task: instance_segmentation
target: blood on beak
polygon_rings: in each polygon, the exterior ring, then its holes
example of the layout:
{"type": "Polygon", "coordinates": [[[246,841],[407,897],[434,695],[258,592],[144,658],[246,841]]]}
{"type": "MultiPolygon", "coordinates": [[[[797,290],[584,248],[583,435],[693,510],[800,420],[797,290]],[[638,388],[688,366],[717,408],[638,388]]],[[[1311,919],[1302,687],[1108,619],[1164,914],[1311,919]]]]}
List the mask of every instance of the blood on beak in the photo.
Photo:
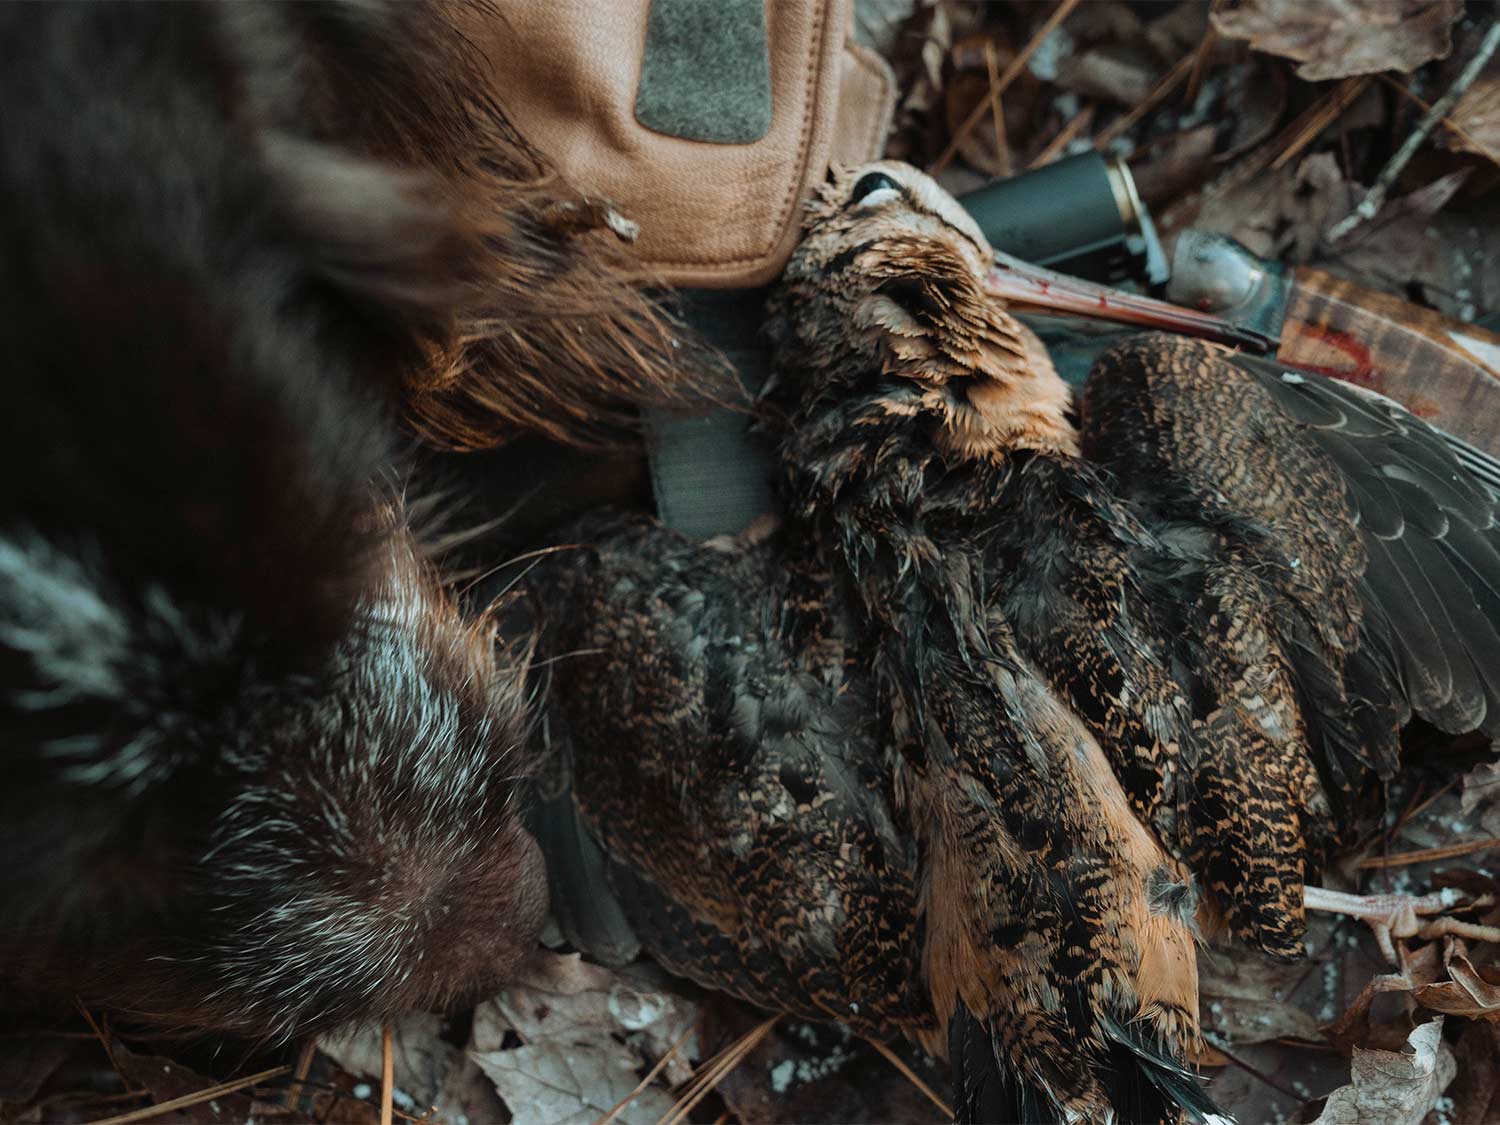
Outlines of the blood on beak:
{"type": "Polygon", "coordinates": [[[1263,334],[1209,314],[1092,283],[1029,264],[997,251],[994,262],[984,282],[987,293],[1004,301],[1010,310],[1023,312],[1029,310],[1067,314],[1164,330],[1212,340],[1259,354],[1272,351],[1276,342],[1263,334]]]}

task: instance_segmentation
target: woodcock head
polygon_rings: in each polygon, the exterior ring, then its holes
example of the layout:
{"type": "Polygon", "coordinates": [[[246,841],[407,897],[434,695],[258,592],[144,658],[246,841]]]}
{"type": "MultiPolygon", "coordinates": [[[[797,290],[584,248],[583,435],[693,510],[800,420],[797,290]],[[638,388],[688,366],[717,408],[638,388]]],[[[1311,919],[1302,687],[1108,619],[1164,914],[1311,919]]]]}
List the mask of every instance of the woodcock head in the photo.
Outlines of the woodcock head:
{"type": "Polygon", "coordinates": [[[807,232],[789,264],[771,310],[770,332],[780,352],[780,370],[797,372],[801,385],[772,387],[775,398],[799,418],[830,396],[841,399],[886,384],[893,392],[886,406],[893,412],[923,416],[936,423],[935,438],[944,454],[961,458],[987,457],[1013,449],[1044,449],[1076,454],[1076,433],[1068,417],[1072,394],[1057,374],[1039,339],[1011,313],[1023,307],[1151,326],[1243,344],[1264,342],[1203,314],[1052,273],[996,253],[972,217],[932,179],[906,163],[885,161],[848,169],[836,168],[808,206],[807,232]]]}

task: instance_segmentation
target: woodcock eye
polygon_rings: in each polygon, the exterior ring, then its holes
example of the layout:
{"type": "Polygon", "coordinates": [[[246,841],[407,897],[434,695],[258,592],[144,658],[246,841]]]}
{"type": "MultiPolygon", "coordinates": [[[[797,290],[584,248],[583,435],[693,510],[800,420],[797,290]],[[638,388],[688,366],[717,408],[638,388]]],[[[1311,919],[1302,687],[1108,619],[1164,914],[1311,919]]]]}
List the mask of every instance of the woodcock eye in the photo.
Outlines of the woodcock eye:
{"type": "Polygon", "coordinates": [[[880,172],[870,172],[861,177],[855,185],[850,198],[850,205],[873,206],[886,202],[900,195],[900,186],[887,174],[880,172]]]}

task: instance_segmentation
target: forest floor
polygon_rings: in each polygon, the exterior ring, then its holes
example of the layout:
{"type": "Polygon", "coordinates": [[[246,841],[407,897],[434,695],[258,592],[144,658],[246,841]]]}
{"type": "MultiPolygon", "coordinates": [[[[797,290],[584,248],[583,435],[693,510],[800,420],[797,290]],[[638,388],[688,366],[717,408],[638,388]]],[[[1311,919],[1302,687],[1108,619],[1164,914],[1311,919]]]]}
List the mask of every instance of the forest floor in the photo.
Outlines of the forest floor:
{"type": "MultiPolygon", "coordinates": [[[[1500,78],[1491,10],[1456,0],[1241,0],[1229,3],[1044,0],[978,5],[941,0],[859,0],[856,33],[891,61],[902,91],[887,154],[927,168],[957,193],[1089,148],[1127,157],[1166,246],[1191,226],[1231,235],[1265,258],[1319,267],[1468,321],[1500,311],[1500,78]],[[1372,217],[1349,218],[1374,189],[1384,201],[1372,217]]],[[[677,981],[650,965],[608,971],[570,954],[540,951],[528,979],[459,1019],[414,1014],[395,1025],[269,1051],[123,1035],[89,1012],[65,1035],[0,1037],[0,1121],[380,1121],[386,1092],[391,1120],[580,1125],[596,1122],[946,1121],[944,1067],[904,1044],[872,1045],[838,1028],[777,1019],[677,981]]],[[[1313,917],[1306,961],[1287,965],[1216,950],[1202,952],[1203,1071],[1218,1102],[1242,1122],[1471,1123],[1500,1120],[1500,945],[1440,934],[1396,938],[1393,965],[1362,923],[1321,914],[1313,917]]],[[[1457,892],[1471,905],[1459,920],[1500,925],[1500,772],[1475,745],[1452,747],[1432,734],[1416,736],[1413,758],[1446,762],[1392,786],[1385,822],[1333,862],[1323,885],[1372,892],[1457,892]]]]}

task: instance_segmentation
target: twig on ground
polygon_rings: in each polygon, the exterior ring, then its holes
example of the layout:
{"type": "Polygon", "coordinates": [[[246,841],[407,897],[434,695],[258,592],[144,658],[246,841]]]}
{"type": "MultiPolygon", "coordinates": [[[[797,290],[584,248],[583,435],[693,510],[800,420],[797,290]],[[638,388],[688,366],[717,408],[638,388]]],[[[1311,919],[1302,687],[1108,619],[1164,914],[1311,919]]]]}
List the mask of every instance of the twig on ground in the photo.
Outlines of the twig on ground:
{"type": "Polygon", "coordinates": [[[1444,95],[1435,102],[1377,177],[1370,190],[1352,212],[1328,232],[1327,241],[1331,243],[1340,240],[1362,224],[1373,218],[1383,205],[1400,174],[1427,138],[1477,78],[1500,45],[1500,19],[1496,19],[1490,26],[1479,48],[1444,95]]]}

